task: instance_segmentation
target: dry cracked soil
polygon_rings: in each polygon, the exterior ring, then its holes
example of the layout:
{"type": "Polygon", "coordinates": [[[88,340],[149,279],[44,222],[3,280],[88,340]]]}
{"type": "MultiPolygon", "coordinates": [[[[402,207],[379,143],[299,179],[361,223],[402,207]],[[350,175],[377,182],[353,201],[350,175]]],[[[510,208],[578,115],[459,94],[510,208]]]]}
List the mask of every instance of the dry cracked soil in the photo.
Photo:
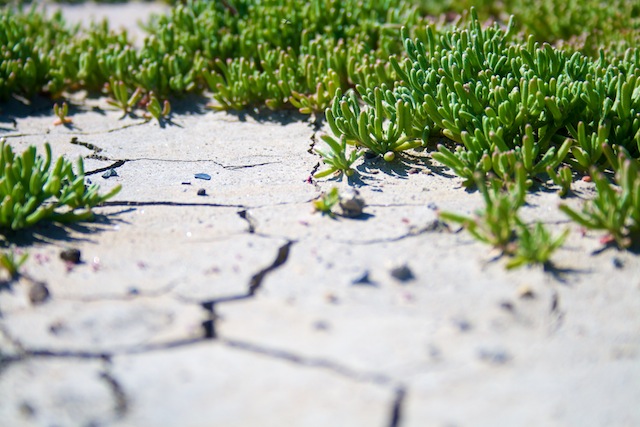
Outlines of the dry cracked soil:
{"type": "MultiPolygon", "coordinates": [[[[30,254],[20,281],[5,284],[0,293],[0,424],[4,426],[345,426],[349,427],[500,426],[639,426],[640,418],[640,258],[632,253],[601,249],[598,233],[584,233],[557,210],[558,197],[553,191],[530,194],[523,216],[544,221],[553,231],[572,230],[566,244],[554,256],[554,271],[531,267],[509,272],[490,250],[464,232],[444,227],[437,220],[438,209],[469,213],[482,206],[482,198],[419,151],[389,166],[373,159],[360,164],[358,180],[310,180],[321,159],[312,150],[326,124],[292,112],[214,112],[205,108],[206,99],[190,98],[176,101],[172,125],[121,116],[102,100],[77,95],[72,105],[73,127],[54,126],[50,103],[40,99],[26,106],[16,101],[2,106],[0,132],[16,150],[51,143],[55,155],[84,158],[88,177],[105,191],[120,183],[123,191],[97,210],[97,221],[66,226],[44,225],[12,237],[30,254]],[[358,188],[367,204],[360,218],[328,217],[313,212],[311,201],[334,186],[358,188]],[[79,263],[61,260],[61,252],[79,250],[79,263]]],[[[134,3],[135,12],[114,14],[108,6],[68,7],[69,17],[137,16],[150,10],[134,3]]],[[[594,194],[591,185],[579,181],[567,202],[577,207],[594,194]]]]}

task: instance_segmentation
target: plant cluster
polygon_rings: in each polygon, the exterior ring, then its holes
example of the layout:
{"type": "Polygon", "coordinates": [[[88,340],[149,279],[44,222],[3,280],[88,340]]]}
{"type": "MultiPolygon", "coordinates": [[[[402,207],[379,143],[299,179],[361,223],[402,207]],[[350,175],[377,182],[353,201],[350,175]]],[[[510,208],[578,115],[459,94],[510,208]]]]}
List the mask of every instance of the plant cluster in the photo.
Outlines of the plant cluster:
{"type": "MultiPolygon", "coordinates": [[[[340,172],[350,176],[365,151],[391,162],[405,150],[426,148],[435,138],[440,141],[432,157],[483,192],[487,207],[477,219],[449,218],[465,225],[476,237],[498,247],[513,258],[512,265],[534,262],[545,263],[562,238],[552,239],[542,226],[526,227],[515,213],[520,205],[501,201],[504,188],[530,188],[534,182],[554,182],[562,196],[568,194],[575,174],[591,173],[599,195],[580,212],[562,208],[570,217],[587,227],[606,229],[618,245],[625,248],[637,237],[635,194],[640,183],[634,164],[640,156],[640,49],[640,7],[632,2],[588,0],[506,0],[502,2],[476,0],[468,15],[465,11],[472,1],[314,0],[302,4],[293,0],[251,0],[215,1],[189,0],[176,5],[168,15],[156,17],[146,24],[147,35],[141,48],[134,48],[125,32],[113,32],[104,21],[85,28],[68,26],[58,13],[49,18],[35,9],[7,8],[0,11],[0,98],[45,92],[55,96],[78,89],[106,92],[111,103],[128,115],[142,106],[161,123],[170,113],[169,97],[210,89],[216,109],[237,109],[265,106],[271,109],[294,108],[305,114],[324,112],[333,135],[322,136],[326,146],[315,148],[328,167],[315,175],[319,178],[340,172]],[[427,23],[427,13],[463,12],[454,22],[427,23]],[[482,26],[479,16],[498,20],[492,25],[482,26]],[[604,177],[603,171],[613,171],[613,184],[604,177]],[[495,223],[507,229],[493,236],[495,223]]],[[[34,212],[6,220],[19,227],[34,212]]],[[[65,104],[55,110],[61,122],[67,121],[65,104]]],[[[330,194],[322,210],[332,203],[330,194]]]]}
{"type": "Polygon", "coordinates": [[[540,264],[546,267],[550,265],[550,258],[554,251],[562,245],[568,234],[568,229],[554,238],[541,222],[536,222],[532,227],[526,224],[518,214],[518,210],[524,205],[527,191],[526,174],[522,164],[517,164],[516,169],[516,179],[511,183],[505,186],[504,182],[495,178],[486,183],[485,178],[478,172],[475,177],[477,185],[485,203],[485,209],[478,211],[473,217],[449,212],[440,212],[440,217],[444,220],[461,224],[475,238],[500,250],[502,254],[510,257],[505,267],[513,268],[531,264],[540,264]]]}
{"type": "Polygon", "coordinates": [[[59,156],[53,165],[50,144],[45,144],[45,156],[39,155],[33,145],[20,155],[16,155],[3,138],[0,142],[0,230],[4,233],[9,230],[17,230],[30,227],[43,220],[63,222],[90,220],[93,216],[92,208],[118,193],[120,186],[116,186],[107,194],[98,194],[99,187],[95,184],[88,185],[85,183],[84,168],[82,158],[78,159],[75,172],[71,162],[59,156]]]}
{"type": "Polygon", "coordinates": [[[565,204],[560,205],[560,209],[576,222],[589,229],[604,230],[608,232],[608,236],[603,239],[603,243],[610,243],[615,242],[619,247],[624,248],[630,247],[634,242],[640,242],[640,165],[637,159],[625,158],[621,156],[615,176],[616,185],[612,185],[602,172],[594,168],[590,173],[597,190],[595,198],[584,204],[582,211],[577,211],[565,204]]]}
{"type": "Polygon", "coordinates": [[[0,42],[3,58],[0,74],[0,97],[5,98],[15,93],[30,96],[41,90],[57,97],[64,91],[82,88],[95,91],[104,89],[124,111],[133,107],[121,93],[152,92],[161,97],[211,89],[218,108],[233,109],[265,105],[270,108],[296,108],[305,113],[321,111],[329,105],[337,90],[357,84],[371,85],[393,81],[390,68],[381,66],[380,61],[403,51],[398,28],[401,23],[413,26],[423,21],[416,7],[403,0],[369,1],[314,0],[303,5],[293,0],[215,2],[191,0],[174,6],[170,14],[154,18],[145,26],[148,33],[141,48],[134,48],[125,32],[113,32],[106,22],[92,24],[87,28],[68,26],[59,13],[48,19],[34,7],[25,11],[21,8],[6,8],[0,12],[0,42]]]}

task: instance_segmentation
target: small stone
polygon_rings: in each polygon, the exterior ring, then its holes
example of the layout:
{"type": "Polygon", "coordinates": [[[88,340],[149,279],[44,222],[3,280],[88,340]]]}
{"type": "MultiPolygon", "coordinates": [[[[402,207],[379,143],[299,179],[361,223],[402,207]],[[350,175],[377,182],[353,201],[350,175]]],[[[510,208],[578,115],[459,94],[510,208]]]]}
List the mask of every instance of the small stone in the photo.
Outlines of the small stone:
{"type": "Polygon", "coordinates": [[[467,332],[471,330],[472,326],[470,322],[466,319],[462,318],[455,318],[457,319],[453,319],[453,323],[457,328],[460,332],[467,332]]]}
{"type": "Polygon", "coordinates": [[[207,195],[206,191],[207,190],[203,188],[199,188],[197,191],[197,195],[200,196],[205,196],[207,195]]]}
{"type": "Polygon", "coordinates": [[[513,312],[515,309],[514,304],[509,301],[503,301],[499,304],[500,308],[501,308],[506,311],[513,312]]]}
{"type": "Polygon", "coordinates": [[[34,282],[30,285],[28,293],[29,299],[33,305],[39,305],[44,303],[50,298],[50,294],[48,289],[45,283],[41,282],[34,282]]]}
{"type": "Polygon", "coordinates": [[[118,174],[114,168],[107,170],[106,172],[102,174],[102,177],[105,179],[109,179],[107,178],[118,176],[118,174]]]}
{"type": "Polygon", "coordinates": [[[353,218],[361,215],[365,206],[365,202],[358,190],[350,188],[340,194],[339,204],[342,210],[345,217],[353,218]]]}
{"type": "Polygon", "coordinates": [[[413,167],[409,169],[408,169],[407,173],[410,174],[416,174],[420,173],[421,170],[417,168],[413,167]]]}
{"type": "Polygon", "coordinates": [[[206,180],[211,180],[211,176],[209,174],[203,173],[198,173],[193,176],[197,179],[206,180]]]}
{"type": "Polygon", "coordinates": [[[393,268],[390,271],[391,276],[400,281],[405,282],[410,281],[416,279],[412,271],[407,264],[404,264],[393,268]]]}
{"type": "Polygon", "coordinates": [[[319,320],[315,322],[314,321],[313,327],[315,330],[322,331],[327,331],[330,327],[329,323],[323,320],[319,320]]]}
{"type": "Polygon", "coordinates": [[[368,270],[365,270],[357,276],[351,281],[351,284],[356,285],[372,285],[374,284],[369,275],[370,274],[368,270]]]}
{"type": "Polygon", "coordinates": [[[617,257],[613,257],[612,259],[612,263],[614,267],[618,269],[622,269],[624,266],[624,261],[617,257]]]}
{"type": "Polygon", "coordinates": [[[536,297],[535,293],[531,287],[527,285],[522,285],[518,290],[518,294],[519,298],[524,299],[533,299],[536,297]]]}
{"type": "Polygon", "coordinates": [[[67,262],[74,264],[79,264],[81,261],[81,252],[79,249],[73,248],[69,248],[61,251],[60,256],[61,259],[67,262]]]}

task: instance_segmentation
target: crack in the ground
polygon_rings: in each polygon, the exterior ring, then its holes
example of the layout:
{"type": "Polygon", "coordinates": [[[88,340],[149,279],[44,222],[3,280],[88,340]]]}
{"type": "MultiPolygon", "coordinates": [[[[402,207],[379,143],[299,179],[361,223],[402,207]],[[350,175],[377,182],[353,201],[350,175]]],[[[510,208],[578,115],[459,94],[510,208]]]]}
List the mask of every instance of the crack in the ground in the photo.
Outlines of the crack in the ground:
{"type": "Polygon", "coordinates": [[[294,241],[290,240],[279,248],[276,258],[271,265],[261,270],[252,276],[249,283],[249,295],[253,296],[260,287],[265,278],[269,273],[283,265],[288,259],[291,247],[294,243],[294,241]]]}
{"type": "Polygon", "coordinates": [[[249,211],[245,209],[243,210],[238,211],[238,216],[247,222],[248,226],[247,231],[250,234],[254,234],[256,230],[257,226],[257,222],[255,218],[248,212],[249,211]]]}
{"type": "Polygon", "coordinates": [[[106,359],[104,363],[105,365],[103,372],[100,373],[100,378],[106,382],[113,396],[115,405],[114,410],[117,419],[120,419],[125,416],[129,408],[129,404],[127,396],[123,388],[111,371],[111,359],[106,359]]]}
{"type": "Polygon", "coordinates": [[[451,231],[447,225],[435,218],[433,221],[428,222],[425,226],[419,227],[411,227],[408,232],[398,236],[386,238],[366,240],[335,240],[336,242],[344,244],[355,245],[368,245],[397,242],[403,240],[420,236],[425,234],[432,233],[450,232],[451,231]]]}
{"type": "Polygon", "coordinates": [[[370,372],[361,372],[324,358],[302,356],[289,351],[272,348],[252,343],[245,341],[225,338],[218,341],[224,345],[233,348],[264,356],[289,362],[296,365],[313,368],[325,369],[344,377],[360,382],[364,382],[371,383],[383,386],[396,386],[396,381],[390,377],[380,373],[370,372]]]}
{"type": "Polygon", "coordinates": [[[185,202],[159,201],[106,201],[98,205],[100,207],[123,206],[131,207],[132,206],[162,206],[185,207],[213,207],[236,208],[245,208],[245,206],[236,204],[205,203],[185,202]]]}
{"type": "Polygon", "coordinates": [[[395,397],[392,406],[389,427],[399,427],[401,423],[402,418],[402,414],[403,404],[405,400],[407,392],[405,386],[400,385],[395,388],[395,397]]]}
{"type": "MultiPolygon", "coordinates": [[[[85,176],[88,176],[118,168],[124,165],[127,161],[125,160],[117,160],[112,164],[108,166],[95,169],[91,171],[87,172],[85,172],[85,176]]],[[[102,157],[101,158],[97,160],[105,161],[109,161],[110,160],[101,156],[102,157]]],[[[87,158],[96,158],[94,157],[90,157],[90,156],[87,158]]]]}

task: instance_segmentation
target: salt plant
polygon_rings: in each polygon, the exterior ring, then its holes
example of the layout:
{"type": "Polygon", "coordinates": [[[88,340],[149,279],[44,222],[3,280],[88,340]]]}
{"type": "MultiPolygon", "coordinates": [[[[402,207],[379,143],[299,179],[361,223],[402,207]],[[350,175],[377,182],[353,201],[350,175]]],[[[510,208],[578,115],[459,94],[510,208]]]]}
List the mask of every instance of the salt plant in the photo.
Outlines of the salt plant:
{"type": "Polygon", "coordinates": [[[67,222],[89,220],[93,218],[92,208],[109,199],[120,191],[120,185],[105,194],[100,194],[98,184],[85,184],[84,167],[81,157],[77,160],[75,171],[72,163],[60,156],[52,165],[51,147],[48,143],[44,145],[45,152],[44,156],[38,154],[35,146],[30,146],[21,155],[17,155],[3,137],[0,146],[0,228],[4,234],[9,230],[17,230],[31,227],[42,221],[67,222]]]}
{"type": "Polygon", "coordinates": [[[440,217],[446,221],[461,224],[476,240],[490,245],[500,250],[502,255],[508,257],[506,268],[516,268],[525,265],[539,264],[546,267],[550,265],[550,259],[552,255],[564,242],[568,234],[568,229],[557,236],[552,235],[541,222],[537,222],[532,226],[526,224],[518,214],[519,209],[524,205],[527,190],[526,173],[522,165],[518,164],[516,168],[516,180],[505,187],[503,182],[498,179],[492,179],[487,183],[483,174],[477,173],[475,177],[477,186],[483,197],[485,205],[484,209],[478,211],[472,216],[449,212],[440,212],[440,217]]]}
{"type": "Polygon", "coordinates": [[[622,248],[627,248],[640,242],[640,171],[639,162],[634,159],[620,157],[619,166],[615,176],[615,183],[611,183],[603,173],[594,168],[590,173],[597,190],[594,198],[584,203],[582,210],[576,210],[565,204],[560,204],[560,209],[573,220],[587,229],[602,230],[608,233],[601,241],[606,244],[613,243],[622,248]]]}

